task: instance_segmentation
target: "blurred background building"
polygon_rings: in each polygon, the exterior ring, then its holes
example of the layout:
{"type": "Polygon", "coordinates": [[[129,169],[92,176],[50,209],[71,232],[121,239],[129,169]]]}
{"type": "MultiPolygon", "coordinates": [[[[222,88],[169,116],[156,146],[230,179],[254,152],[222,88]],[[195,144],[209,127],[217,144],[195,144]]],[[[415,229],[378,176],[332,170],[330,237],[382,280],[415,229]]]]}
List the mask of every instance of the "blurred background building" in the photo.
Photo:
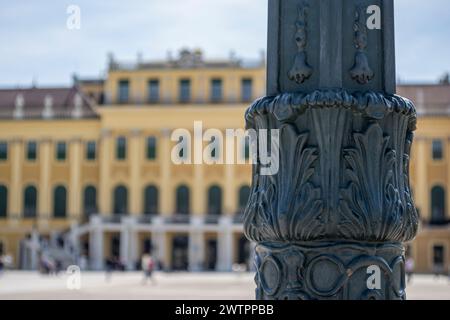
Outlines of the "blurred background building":
{"type": "MultiPolygon", "coordinates": [[[[182,50],[176,58],[170,56],[164,61],[142,61],[141,57],[132,63],[119,62],[110,54],[108,74],[105,79],[82,79],[75,76],[72,88],[0,89],[0,255],[13,255],[14,267],[22,269],[36,269],[43,254],[51,256],[65,264],[78,263],[83,258],[88,269],[99,270],[104,269],[106,259],[116,258],[129,270],[135,269],[142,254],[151,251],[164,270],[208,270],[231,271],[236,263],[250,267],[252,258],[252,247],[243,235],[242,214],[250,192],[251,165],[174,165],[171,160],[171,150],[176,143],[169,139],[173,130],[183,128],[193,131],[194,121],[202,121],[204,129],[215,128],[222,130],[244,128],[244,112],[252,101],[265,94],[265,59],[251,63],[241,61],[233,55],[221,61],[211,61],[204,58],[200,50],[182,50]]],[[[444,272],[450,265],[450,217],[447,211],[450,198],[450,87],[447,76],[437,85],[399,85],[398,93],[416,102],[420,121],[412,154],[411,177],[416,204],[420,211],[422,223],[419,237],[408,246],[407,254],[415,259],[417,272],[444,272]]],[[[248,161],[248,147],[237,148],[236,156],[248,161]]]]}

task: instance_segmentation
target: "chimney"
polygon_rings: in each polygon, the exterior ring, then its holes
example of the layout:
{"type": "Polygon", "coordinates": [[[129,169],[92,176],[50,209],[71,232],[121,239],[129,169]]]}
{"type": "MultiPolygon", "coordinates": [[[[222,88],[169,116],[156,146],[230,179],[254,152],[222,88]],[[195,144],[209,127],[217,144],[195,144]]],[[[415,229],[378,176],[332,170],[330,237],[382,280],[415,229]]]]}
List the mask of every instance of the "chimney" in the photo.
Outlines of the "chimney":
{"type": "Polygon", "coordinates": [[[74,108],[72,112],[72,117],[78,119],[82,117],[83,115],[83,108],[82,110],[83,104],[83,99],[81,95],[82,94],[76,93],[74,97],[74,108]]]}
{"type": "Polygon", "coordinates": [[[25,100],[23,94],[18,94],[15,99],[15,106],[14,115],[13,115],[15,119],[22,119],[24,116],[24,112],[25,100]]]}
{"type": "Polygon", "coordinates": [[[50,95],[46,95],[44,99],[44,108],[42,113],[42,117],[46,119],[50,119],[53,118],[54,114],[53,109],[53,97],[50,95]]]}

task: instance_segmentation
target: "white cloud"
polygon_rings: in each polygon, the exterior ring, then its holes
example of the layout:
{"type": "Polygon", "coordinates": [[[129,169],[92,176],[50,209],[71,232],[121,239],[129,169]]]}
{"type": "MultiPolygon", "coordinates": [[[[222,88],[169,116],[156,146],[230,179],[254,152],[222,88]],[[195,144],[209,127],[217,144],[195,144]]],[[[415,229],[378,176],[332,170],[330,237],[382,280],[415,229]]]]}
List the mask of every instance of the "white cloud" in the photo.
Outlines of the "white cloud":
{"type": "MultiPolygon", "coordinates": [[[[258,58],[260,50],[266,48],[267,10],[267,0],[172,0],[92,1],[84,0],[60,1],[43,0],[27,3],[15,1],[3,4],[0,13],[0,57],[0,85],[29,84],[33,76],[37,76],[40,83],[50,84],[70,83],[71,73],[97,76],[105,66],[107,52],[112,51],[120,59],[134,59],[138,51],[142,52],[145,58],[164,58],[168,50],[176,51],[184,46],[203,48],[208,57],[226,57],[231,50],[246,58],[258,58]],[[70,3],[81,6],[82,25],[80,31],[70,31],[66,29],[66,8],[70,3]]],[[[450,70],[450,45],[448,39],[450,31],[450,2],[446,0],[432,0],[425,4],[422,0],[395,0],[397,25],[396,29],[398,74],[405,80],[433,80],[446,70],[450,70]]]]}

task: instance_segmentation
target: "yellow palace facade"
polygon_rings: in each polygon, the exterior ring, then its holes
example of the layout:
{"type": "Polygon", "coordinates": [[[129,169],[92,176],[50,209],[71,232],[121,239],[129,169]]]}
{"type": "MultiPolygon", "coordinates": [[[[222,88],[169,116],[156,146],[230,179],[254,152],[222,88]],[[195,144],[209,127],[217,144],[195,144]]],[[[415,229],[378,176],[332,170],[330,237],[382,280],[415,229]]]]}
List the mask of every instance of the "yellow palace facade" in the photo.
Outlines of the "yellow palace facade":
{"type": "MultiPolygon", "coordinates": [[[[248,199],[251,174],[251,164],[175,165],[170,154],[178,141],[172,141],[171,135],[175,129],[186,129],[193,134],[194,122],[201,121],[204,129],[238,129],[244,127],[244,111],[253,100],[265,94],[265,60],[247,64],[233,57],[225,60],[205,60],[201,52],[184,50],[176,59],[128,64],[116,62],[111,56],[107,77],[103,80],[76,80],[72,88],[0,89],[0,256],[12,256],[12,268],[37,269],[43,254],[67,264],[77,263],[88,269],[99,270],[104,269],[106,259],[117,258],[129,271],[138,267],[140,255],[150,251],[164,270],[208,270],[231,271],[234,265],[251,266],[252,248],[243,235],[242,212],[248,199]]],[[[415,242],[409,245],[408,253],[414,257],[419,273],[448,269],[450,257],[450,233],[448,207],[450,196],[450,85],[430,86],[399,86],[399,93],[413,99],[418,106],[420,121],[412,158],[411,175],[416,203],[420,210],[422,220],[421,233],[415,242]]],[[[235,157],[248,160],[246,149],[237,147],[235,157]]]]}

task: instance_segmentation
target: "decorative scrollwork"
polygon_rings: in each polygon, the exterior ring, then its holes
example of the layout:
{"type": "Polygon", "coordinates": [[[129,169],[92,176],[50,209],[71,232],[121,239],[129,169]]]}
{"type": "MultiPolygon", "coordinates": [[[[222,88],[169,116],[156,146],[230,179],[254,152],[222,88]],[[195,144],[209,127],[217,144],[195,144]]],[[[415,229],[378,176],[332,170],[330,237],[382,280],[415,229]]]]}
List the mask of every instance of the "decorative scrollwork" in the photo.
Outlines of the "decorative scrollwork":
{"type": "Polygon", "coordinates": [[[402,300],[406,298],[404,276],[405,270],[403,253],[405,249],[400,245],[386,244],[382,245],[363,243],[358,244],[352,243],[323,243],[319,245],[311,243],[300,243],[281,246],[273,244],[260,245],[256,248],[255,265],[257,269],[255,280],[257,284],[258,299],[275,300],[306,300],[329,299],[366,300],[402,300]],[[381,272],[380,279],[381,288],[376,290],[369,290],[366,283],[367,269],[371,266],[378,266],[381,272]],[[285,258],[291,256],[293,251],[299,257],[295,264],[285,258]],[[290,277],[289,274],[296,274],[296,277],[290,277]]]}
{"type": "Polygon", "coordinates": [[[295,57],[294,65],[289,72],[288,76],[290,80],[297,82],[299,84],[303,83],[312,76],[313,70],[308,64],[307,59],[306,49],[307,45],[307,21],[308,7],[305,3],[299,6],[298,13],[298,18],[296,22],[296,26],[297,30],[295,34],[295,40],[297,47],[297,53],[295,57]]]}

